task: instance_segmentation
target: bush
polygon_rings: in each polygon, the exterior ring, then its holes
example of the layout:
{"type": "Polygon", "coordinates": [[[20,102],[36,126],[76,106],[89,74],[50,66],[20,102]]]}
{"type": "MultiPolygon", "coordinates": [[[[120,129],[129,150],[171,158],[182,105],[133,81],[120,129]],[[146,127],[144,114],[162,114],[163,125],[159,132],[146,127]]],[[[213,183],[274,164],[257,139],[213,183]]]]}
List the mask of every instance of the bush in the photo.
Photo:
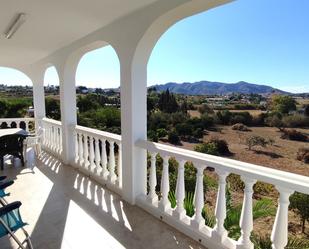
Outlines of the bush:
{"type": "Polygon", "coordinates": [[[147,136],[150,141],[154,142],[158,142],[158,137],[156,132],[152,130],[151,130],[147,132],[147,136]]]}
{"type": "Polygon", "coordinates": [[[252,116],[249,112],[233,112],[230,121],[231,124],[242,123],[246,125],[251,125],[253,117],[252,116]]]}
{"type": "Polygon", "coordinates": [[[246,144],[248,145],[248,149],[250,150],[253,149],[251,148],[255,146],[259,146],[266,147],[269,143],[269,141],[263,137],[255,135],[251,136],[246,139],[246,144]]]}
{"type": "Polygon", "coordinates": [[[276,115],[274,115],[267,117],[265,120],[265,122],[268,126],[273,127],[282,127],[283,124],[280,118],[276,115]]]}
{"type": "Polygon", "coordinates": [[[303,161],[305,163],[309,163],[309,148],[299,148],[297,154],[297,160],[303,161]]]}
{"type": "Polygon", "coordinates": [[[214,111],[210,106],[206,104],[203,104],[199,106],[198,109],[198,110],[200,114],[204,114],[206,113],[210,114],[214,113],[214,111]]]}
{"type": "Polygon", "coordinates": [[[192,135],[193,127],[192,125],[185,123],[180,123],[175,126],[175,127],[177,134],[181,136],[188,136],[192,135]]]}
{"type": "Polygon", "coordinates": [[[201,116],[201,120],[203,125],[204,130],[206,128],[212,127],[214,125],[214,121],[213,117],[210,116],[206,114],[204,114],[201,116]]]}
{"type": "Polygon", "coordinates": [[[211,138],[208,142],[198,145],[194,148],[195,151],[208,154],[215,155],[226,155],[230,154],[230,153],[227,142],[224,140],[216,138],[211,138]]]}
{"type": "Polygon", "coordinates": [[[305,115],[297,114],[293,114],[295,115],[284,116],[282,119],[282,123],[284,127],[308,127],[309,125],[309,117],[303,116],[305,115]]]}
{"type": "Polygon", "coordinates": [[[203,129],[199,128],[195,129],[192,133],[193,137],[199,139],[203,137],[204,133],[203,129]]]}
{"type": "Polygon", "coordinates": [[[236,123],[238,124],[234,124],[232,127],[232,130],[245,131],[251,131],[247,126],[241,123],[236,123]]]}
{"type": "Polygon", "coordinates": [[[157,128],[157,134],[158,138],[162,138],[166,136],[167,135],[167,131],[163,128],[159,128],[158,130],[157,128]]]}
{"type": "Polygon", "coordinates": [[[281,137],[283,139],[287,139],[297,141],[307,142],[308,140],[308,136],[294,129],[285,129],[283,128],[279,130],[283,133],[281,137]]]}
{"type": "Polygon", "coordinates": [[[168,133],[168,142],[172,144],[176,144],[175,145],[180,143],[180,139],[178,135],[175,131],[172,131],[168,133]]]}
{"type": "Polygon", "coordinates": [[[218,123],[225,125],[229,124],[230,122],[230,121],[232,114],[230,111],[226,110],[222,111],[220,111],[216,113],[216,116],[218,123]]]}

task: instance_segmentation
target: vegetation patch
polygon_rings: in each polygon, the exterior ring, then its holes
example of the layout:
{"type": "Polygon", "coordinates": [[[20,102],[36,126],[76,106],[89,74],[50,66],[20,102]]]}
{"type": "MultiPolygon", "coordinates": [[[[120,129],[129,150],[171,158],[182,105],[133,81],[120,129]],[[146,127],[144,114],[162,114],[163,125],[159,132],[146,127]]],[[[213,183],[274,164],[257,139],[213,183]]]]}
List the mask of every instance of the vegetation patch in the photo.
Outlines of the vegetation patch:
{"type": "Polygon", "coordinates": [[[297,160],[303,161],[305,163],[309,163],[309,148],[300,148],[299,150],[298,148],[297,156],[297,160]]]}

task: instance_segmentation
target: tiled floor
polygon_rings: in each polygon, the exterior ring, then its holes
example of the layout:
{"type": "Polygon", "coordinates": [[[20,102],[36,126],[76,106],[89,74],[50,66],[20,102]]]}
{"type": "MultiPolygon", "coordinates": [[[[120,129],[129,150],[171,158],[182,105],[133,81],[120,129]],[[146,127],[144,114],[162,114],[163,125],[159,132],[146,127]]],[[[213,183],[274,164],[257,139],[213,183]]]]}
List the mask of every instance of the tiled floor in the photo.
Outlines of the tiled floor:
{"type": "MultiPolygon", "coordinates": [[[[35,249],[85,249],[102,248],[106,249],[125,248],[134,249],[145,248],[149,249],[156,248],[164,249],[197,248],[203,248],[199,244],[135,206],[131,206],[125,202],[117,195],[105,189],[69,166],[64,166],[55,158],[43,153],[41,159],[35,158],[32,151],[28,151],[28,164],[26,168],[21,167],[16,159],[15,165],[10,165],[9,159],[4,170],[0,175],[4,174],[15,181],[14,185],[10,187],[11,196],[6,199],[10,202],[19,199],[22,203],[21,212],[23,219],[30,224],[26,228],[31,235],[35,249]]],[[[0,240],[0,249],[17,248],[14,242],[6,236],[0,240]]],[[[18,237],[23,238],[23,233],[17,233],[18,237]]]]}

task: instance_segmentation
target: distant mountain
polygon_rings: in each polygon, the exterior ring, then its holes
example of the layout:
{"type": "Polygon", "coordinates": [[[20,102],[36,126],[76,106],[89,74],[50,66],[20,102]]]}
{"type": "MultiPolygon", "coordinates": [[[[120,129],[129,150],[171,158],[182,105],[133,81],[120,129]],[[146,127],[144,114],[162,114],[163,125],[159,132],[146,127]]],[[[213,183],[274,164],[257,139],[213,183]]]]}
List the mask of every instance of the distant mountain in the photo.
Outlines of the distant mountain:
{"type": "Polygon", "coordinates": [[[269,86],[263,85],[253,84],[241,81],[237,83],[223,83],[219,82],[199,81],[201,82],[187,83],[189,82],[181,83],[176,83],[172,82],[164,84],[158,85],[154,85],[157,91],[164,91],[168,89],[174,93],[190,95],[225,95],[235,93],[239,93],[248,94],[252,93],[256,94],[267,95],[272,93],[285,94],[291,94],[289,93],[269,86]]]}

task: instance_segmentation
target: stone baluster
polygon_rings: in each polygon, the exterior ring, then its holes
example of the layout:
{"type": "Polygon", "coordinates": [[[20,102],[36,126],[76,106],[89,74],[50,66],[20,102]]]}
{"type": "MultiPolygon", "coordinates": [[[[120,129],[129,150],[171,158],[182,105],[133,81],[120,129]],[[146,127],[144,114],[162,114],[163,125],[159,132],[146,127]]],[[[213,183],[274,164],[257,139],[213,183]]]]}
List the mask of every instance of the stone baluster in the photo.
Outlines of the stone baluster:
{"type": "Polygon", "coordinates": [[[114,183],[117,177],[115,173],[115,160],[114,145],[114,141],[109,141],[110,146],[109,157],[109,176],[108,178],[110,182],[114,183]]]}
{"type": "Polygon", "coordinates": [[[61,154],[63,150],[62,145],[63,144],[62,141],[62,129],[60,126],[59,131],[59,142],[60,154],[61,154]]]}
{"type": "Polygon", "coordinates": [[[295,191],[281,187],[276,187],[280,194],[276,217],[275,220],[271,236],[272,246],[273,249],[284,249],[287,244],[288,240],[288,215],[289,199],[290,195],[295,191]]]}
{"type": "Polygon", "coordinates": [[[169,192],[170,188],[169,183],[169,156],[164,156],[163,159],[163,168],[161,182],[161,192],[162,196],[160,201],[159,204],[159,208],[163,211],[165,212],[171,208],[170,203],[168,197],[169,192]]]}
{"type": "Polygon", "coordinates": [[[29,131],[29,121],[25,121],[25,129],[28,133],[29,131]]]}
{"type": "Polygon", "coordinates": [[[88,149],[88,136],[85,134],[83,134],[84,150],[83,149],[84,155],[84,165],[82,165],[86,168],[88,167],[89,163],[88,158],[89,154],[88,149]]]}
{"type": "Polygon", "coordinates": [[[117,142],[118,148],[118,162],[117,169],[118,177],[117,182],[119,187],[122,188],[122,146],[120,141],[118,144],[117,142]]]}
{"type": "Polygon", "coordinates": [[[94,160],[95,160],[94,145],[94,140],[93,136],[89,136],[90,153],[89,158],[90,161],[89,168],[91,171],[95,169],[96,166],[94,160]]]}
{"type": "Polygon", "coordinates": [[[245,177],[242,177],[242,181],[243,180],[245,185],[244,196],[243,204],[242,209],[240,221],[241,235],[241,236],[237,242],[236,248],[239,249],[252,249],[254,248],[254,244],[252,243],[250,239],[251,233],[253,229],[253,203],[252,199],[253,191],[253,186],[256,182],[256,180],[245,177]]]}
{"type": "MultiPolygon", "coordinates": [[[[75,129],[73,133],[75,138],[74,140],[75,142],[75,164],[78,164],[79,160],[79,146],[78,139],[78,135],[75,129]]],[[[59,152],[60,150],[60,145],[59,147],[59,152]]]]}
{"type": "Polygon", "coordinates": [[[84,161],[83,146],[83,138],[81,133],[78,133],[78,138],[79,148],[78,150],[79,154],[78,159],[79,157],[79,165],[82,166],[84,161]]]}
{"type": "Polygon", "coordinates": [[[215,212],[216,220],[216,224],[213,230],[212,235],[215,240],[221,243],[221,242],[227,238],[227,232],[225,228],[224,227],[224,223],[226,216],[226,177],[228,176],[228,172],[227,172],[220,170],[215,171],[217,172],[219,178],[219,182],[217,198],[215,212]]]}
{"type": "Polygon", "coordinates": [[[155,152],[151,153],[151,163],[149,179],[149,185],[150,189],[148,195],[148,200],[153,204],[158,201],[158,197],[156,193],[156,189],[155,189],[157,184],[156,169],[156,157],[157,153],[153,153],[155,152]]]}
{"type": "Polygon", "coordinates": [[[196,181],[197,181],[196,185],[195,196],[195,214],[191,221],[191,224],[194,228],[199,229],[204,225],[204,220],[202,216],[202,212],[204,205],[204,191],[203,184],[204,172],[205,166],[199,165],[197,168],[196,181]]]}
{"type": "Polygon", "coordinates": [[[96,136],[95,139],[95,173],[99,173],[101,169],[100,164],[101,159],[100,156],[99,140],[96,136]]]}
{"type": "Polygon", "coordinates": [[[106,145],[106,141],[107,140],[103,139],[101,141],[102,152],[101,150],[101,165],[102,167],[101,176],[105,178],[108,174],[107,166],[107,162],[106,145]]]}
{"type": "Polygon", "coordinates": [[[184,208],[185,191],[184,172],[184,166],[186,162],[185,160],[181,160],[179,163],[177,179],[176,194],[177,204],[176,208],[173,212],[173,216],[174,215],[179,219],[181,220],[182,219],[186,216],[186,212],[184,208]]]}

